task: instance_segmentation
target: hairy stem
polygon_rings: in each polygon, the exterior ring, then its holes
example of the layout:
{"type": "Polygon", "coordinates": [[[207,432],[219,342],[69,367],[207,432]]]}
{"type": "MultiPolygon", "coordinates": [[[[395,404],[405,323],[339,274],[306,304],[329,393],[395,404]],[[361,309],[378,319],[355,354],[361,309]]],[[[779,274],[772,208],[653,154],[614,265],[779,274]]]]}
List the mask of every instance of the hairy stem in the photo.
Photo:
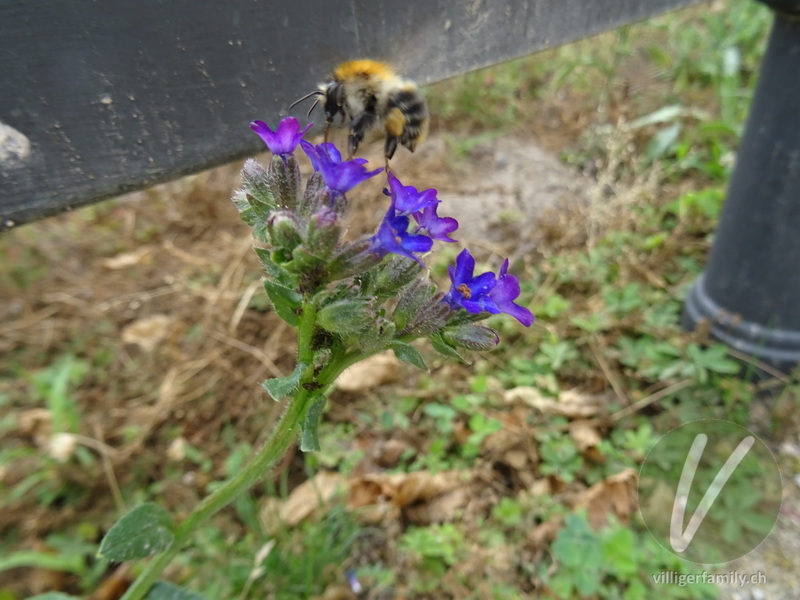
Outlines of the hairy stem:
{"type": "MultiPolygon", "coordinates": [[[[121,600],[140,600],[145,596],[160,574],[178,553],[194,532],[221,509],[227,506],[266,475],[272,467],[285,453],[297,436],[309,406],[324,390],[317,389],[313,394],[302,383],[312,383],[314,375],[312,363],[313,357],[312,339],[316,320],[316,308],[310,303],[306,303],[298,325],[298,361],[310,365],[301,377],[301,383],[269,438],[253,458],[241,471],[200,502],[175,530],[173,542],[167,550],[153,558],[123,596],[121,600]]],[[[325,384],[326,389],[332,381],[325,384]]]]}

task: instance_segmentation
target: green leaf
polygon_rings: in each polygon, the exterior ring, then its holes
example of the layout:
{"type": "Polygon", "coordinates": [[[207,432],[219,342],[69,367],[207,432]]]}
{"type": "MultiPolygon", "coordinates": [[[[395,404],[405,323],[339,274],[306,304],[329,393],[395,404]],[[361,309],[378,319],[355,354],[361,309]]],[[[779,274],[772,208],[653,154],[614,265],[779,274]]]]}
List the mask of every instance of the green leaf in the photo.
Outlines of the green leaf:
{"type": "Polygon", "coordinates": [[[269,276],[277,283],[285,287],[291,287],[292,283],[292,277],[286,270],[274,262],[273,257],[273,252],[265,248],[253,247],[262,265],[269,276]]]}
{"type": "Polygon", "coordinates": [[[453,358],[465,364],[468,364],[465,358],[451,345],[445,341],[441,333],[437,333],[430,336],[430,340],[433,347],[436,351],[448,357],[453,358]]]}
{"type": "Polygon", "coordinates": [[[682,126],[680,122],[675,122],[656,133],[647,146],[645,150],[645,157],[648,162],[651,162],[666,155],[678,139],[682,130],[682,126]]]}
{"type": "Polygon", "coordinates": [[[81,600],[77,597],[65,594],[58,592],[49,592],[47,593],[30,597],[26,600],[81,600]]]}
{"type": "Polygon", "coordinates": [[[301,376],[306,367],[305,363],[298,363],[292,373],[288,376],[280,378],[275,378],[264,381],[262,385],[274,400],[278,401],[287,396],[294,393],[298,388],[301,376]]]}
{"type": "Polygon", "coordinates": [[[318,437],[318,428],[319,422],[324,410],[327,400],[325,396],[319,396],[308,408],[304,421],[301,427],[302,431],[300,446],[301,451],[306,452],[321,450],[318,437]]]}
{"type": "Polygon", "coordinates": [[[119,562],[147,557],[158,553],[168,548],[174,540],[172,519],[167,511],[159,505],[152,503],[147,503],[136,507],[114,524],[103,539],[97,556],[119,562]]]}
{"type": "Polygon", "coordinates": [[[430,372],[421,353],[415,348],[409,344],[398,340],[396,340],[391,343],[390,347],[398,359],[422,370],[426,372],[430,372]]]}
{"type": "Polygon", "coordinates": [[[302,296],[294,290],[265,279],[263,283],[266,291],[278,315],[291,326],[296,326],[298,322],[298,316],[297,312],[302,305],[302,296]]]}
{"type": "Polygon", "coordinates": [[[73,553],[65,554],[53,554],[48,552],[26,551],[18,551],[0,559],[0,572],[19,567],[36,567],[42,569],[80,573],[86,569],[86,564],[82,555],[73,553]]]}
{"type": "Polygon", "coordinates": [[[203,596],[165,582],[156,582],[150,589],[145,597],[145,600],[206,600],[203,596]]]}

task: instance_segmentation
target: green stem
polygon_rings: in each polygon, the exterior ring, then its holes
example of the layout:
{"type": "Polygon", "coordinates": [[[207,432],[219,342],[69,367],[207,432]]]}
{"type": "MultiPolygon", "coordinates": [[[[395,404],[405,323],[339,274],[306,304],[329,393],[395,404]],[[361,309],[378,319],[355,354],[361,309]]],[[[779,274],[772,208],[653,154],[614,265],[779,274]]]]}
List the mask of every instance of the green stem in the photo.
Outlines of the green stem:
{"type": "Polygon", "coordinates": [[[298,361],[310,366],[301,378],[301,384],[270,437],[248,465],[241,471],[200,502],[175,530],[173,542],[167,550],[153,558],[123,596],[121,600],[139,600],[145,596],[160,574],[175,557],[196,529],[260,480],[286,451],[296,438],[309,406],[325,389],[318,389],[312,394],[302,384],[313,380],[313,350],[311,344],[316,318],[316,307],[308,303],[305,307],[298,326],[298,361]]]}
{"type": "Polygon", "coordinates": [[[319,383],[326,389],[335,382],[335,381],[343,371],[351,366],[385,350],[387,347],[381,347],[369,352],[351,351],[337,358],[333,358],[320,372],[318,378],[319,383]]]}

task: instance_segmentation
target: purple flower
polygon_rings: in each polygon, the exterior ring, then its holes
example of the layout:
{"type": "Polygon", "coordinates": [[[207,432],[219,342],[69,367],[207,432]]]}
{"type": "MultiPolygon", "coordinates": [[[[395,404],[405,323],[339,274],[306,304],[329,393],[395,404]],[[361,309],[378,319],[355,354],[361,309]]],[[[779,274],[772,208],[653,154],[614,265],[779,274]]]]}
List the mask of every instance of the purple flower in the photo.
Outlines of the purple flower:
{"type": "Polygon", "coordinates": [[[436,205],[427,206],[423,211],[413,213],[413,217],[417,222],[421,229],[425,230],[433,240],[448,242],[456,242],[457,240],[450,238],[448,234],[453,232],[458,228],[458,224],[457,220],[451,217],[438,217],[437,211],[439,207],[436,205]]]}
{"type": "Polygon", "coordinates": [[[388,178],[389,190],[384,190],[384,194],[389,195],[392,200],[392,204],[399,215],[411,215],[420,226],[417,230],[423,230],[434,240],[450,242],[456,242],[447,235],[457,229],[459,223],[454,219],[449,217],[443,218],[438,217],[437,208],[440,202],[437,198],[435,189],[428,189],[420,192],[413,186],[403,186],[393,173],[389,173],[388,178]]]}
{"type": "Polygon", "coordinates": [[[403,186],[394,174],[390,172],[388,176],[389,191],[384,190],[385,194],[391,197],[392,203],[399,214],[406,215],[410,215],[429,207],[437,205],[440,201],[436,197],[436,189],[428,189],[420,192],[413,186],[403,186]]]}
{"type": "Polygon", "coordinates": [[[293,117],[287,117],[280,121],[276,132],[262,121],[255,121],[250,124],[251,129],[259,135],[266,144],[269,150],[275,155],[288,156],[294,152],[298,144],[307,130],[311,127],[311,123],[301,130],[297,119],[293,117]]]}
{"type": "Polygon", "coordinates": [[[311,161],[314,170],[320,173],[327,188],[336,193],[343,194],[362,182],[383,171],[383,167],[368,173],[364,165],[368,160],[361,158],[346,161],[342,161],[341,154],[332,143],[325,143],[315,146],[301,139],[300,144],[311,161]]]}
{"type": "Polygon", "coordinates": [[[475,260],[465,248],[457,257],[455,267],[448,267],[452,284],[450,290],[442,300],[454,309],[463,308],[473,315],[484,311],[494,314],[505,313],[514,317],[526,326],[530,326],[534,318],[529,310],[512,302],[520,295],[519,281],[516,277],[507,273],[508,259],[504,262],[497,277],[492,271],[473,277],[475,260]]]}
{"type": "Polygon", "coordinates": [[[489,292],[496,286],[496,278],[494,273],[488,272],[473,278],[475,260],[466,248],[457,257],[455,267],[448,266],[451,282],[451,289],[445,296],[443,300],[449,304],[453,309],[463,308],[472,314],[476,314],[485,311],[495,314],[501,311],[489,297],[489,292]]]}
{"type": "Polygon", "coordinates": [[[377,233],[371,239],[373,252],[383,256],[389,253],[393,253],[408,257],[422,265],[423,263],[412,253],[417,252],[426,252],[431,249],[433,242],[428,236],[409,233],[408,228],[410,221],[409,217],[404,215],[398,215],[392,203],[383,219],[377,233]]]}
{"type": "MultiPolygon", "coordinates": [[[[320,172],[323,160],[328,162],[341,163],[341,154],[333,143],[323,143],[315,146],[304,140],[301,145],[304,151],[312,162],[312,166],[316,172],[320,172]]],[[[363,158],[359,160],[366,162],[363,158]]]]}
{"type": "Polygon", "coordinates": [[[528,327],[534,322],[534,315],[528,309],[513,302],[520,294],[520,289],[519,280],[513,275],[507,273],[509,261],[506,258],[497,277],[497,283],[493,290],[489,293],[489,297],[493,300],[501,312],[509,315],[515,318],[524,326],[528,327]]]}

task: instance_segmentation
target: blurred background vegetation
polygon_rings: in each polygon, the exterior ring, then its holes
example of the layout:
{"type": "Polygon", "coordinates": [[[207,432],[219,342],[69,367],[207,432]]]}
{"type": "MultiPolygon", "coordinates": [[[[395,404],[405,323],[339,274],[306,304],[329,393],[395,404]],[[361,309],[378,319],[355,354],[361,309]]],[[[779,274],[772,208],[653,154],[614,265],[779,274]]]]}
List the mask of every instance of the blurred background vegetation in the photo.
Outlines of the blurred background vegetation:
{"type": "MultiPolygon", "coordinates": [[[[268,481],[218,516],[167,573],[169,579],[212,598],[626,598],[715,598],[714,586],[655,586],[651,575],[666,569],[689,574],[695,568],[663,550],[646,530],[635,507],[635,472],[661,433],[696,417],[727,419],[754,429],[777,446],[797,426],[796,380],[781,374],[771,381],[757,378],[751,361],[678,326],[683,297],[705,262],[758,72],[772,15],[758,3],[728,0],[706,4],[440,83],[426,90],[433,116],[431,137],[444,140],[444,161],[455,178],[479,158],[482,146],[514,138],[546,148],[589,182],[594,200],[545,214],[513,266],[523,283],[522,299],[538,317],[530,332],[508,319],[492,319],[504,339],[499,349],[467,366],[434,361],[429,376],[373,364],[386,377],[334,392],[321,431],[322,453],[289,455],[268,481]]],[[[99,600],[116,598],[130,571],[95,559],[99,538],[126,508],[151,499],[182,515],[220,479],[236,471],[265,436],[280,410],[258,385],[266,378],[292,371],[294,340],[266,304],[249,235],[228,199],[236,183],[237,164],[21,228],[1,238],[0,411],[0,600],[10,600],[54,589],[99,600]]],[[[433,258],[432,275],[443,277],[454,252],[443,251],[433,258]]],[[[798,458],[779,456],[793,470],[798,458]]]]}

